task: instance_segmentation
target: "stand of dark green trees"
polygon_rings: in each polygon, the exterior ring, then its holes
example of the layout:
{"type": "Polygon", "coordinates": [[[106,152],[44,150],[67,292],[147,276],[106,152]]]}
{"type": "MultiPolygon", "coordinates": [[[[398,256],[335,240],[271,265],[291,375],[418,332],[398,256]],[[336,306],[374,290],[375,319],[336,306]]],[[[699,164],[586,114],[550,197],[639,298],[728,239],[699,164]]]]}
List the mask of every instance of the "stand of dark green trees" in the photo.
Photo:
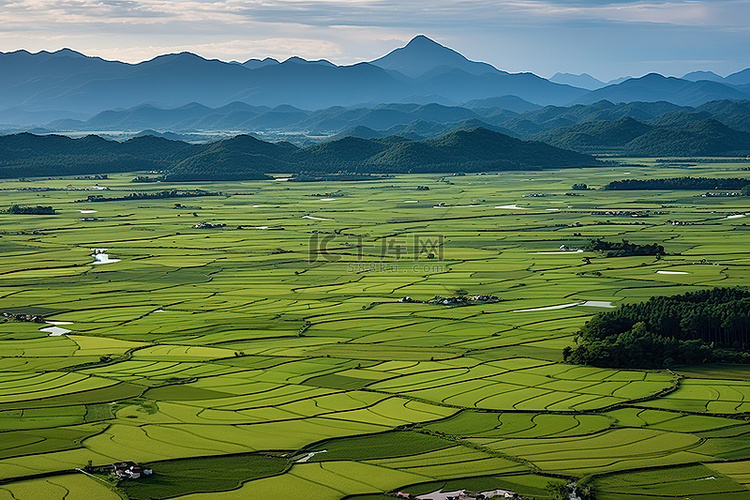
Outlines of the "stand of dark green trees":
{"type": "Polygon", "coordinates": [[[89,195],[86,199],[76,200],[76,202],[107,202],[112,201],[135,200],[157,199],[190,197],[213,196],[218,196],[223,193],[217,192],[211,192],[200,189],[181,191],[174,189],[151,192],[135,192],[124,196],[116,197],[106,197],[102,195],[89,195]]]}
{"type": "Polygon", "coordinates": [[[599,239],[594,239],[584,246],[584,250],[589,251],[597,251],[602,253],[607,257],[640,256],[658,256],[665,255],[665,250],[663,246],[655,243],[647,245],[642,245],[631,243],[625,240],[621,242],[610,242],[599,239]]]}
{"type": "Polygon", "coordinates": [[[57,211],[50,206],[25,206],[13,205],[8,209],[7,208],[6,213],[12,214],[33,215],[56,215],[57,211]]]}
{"type": "Polygon", "coordinates": [[[720,179],[716,178],[688,177],[680,177],[676,178],[656,179],[637,180],[639,179],[629,179],[618,181],[613,181],[602,187],[602,189],[607,190],[740,190],[750,184],[750,179],[740,178],[730,178],[720,179]]]}
{"type": "Polygon", "coordinates": [[[604,367],[633,368],[661,368],[676,365],[721,362],[750,363],[750,292],[740,288],[716,288],[707,290],[666,297],[653,297],[645,302],[624,305],[615,311],[599,313],[586,323],[576,335],[576,347],[566,347],[563,352],[564,359],[569,362],[604,367]]]}
{"type": "Polygon", "coordinates": [[[552,482],[547,485],[546,489],[551,495],[552,500],[569,500],[572,498],[576,498],[580,500],[595,500],[595,489],[588,485],[576,485],[575,483],[565,484],[552,482]]]}

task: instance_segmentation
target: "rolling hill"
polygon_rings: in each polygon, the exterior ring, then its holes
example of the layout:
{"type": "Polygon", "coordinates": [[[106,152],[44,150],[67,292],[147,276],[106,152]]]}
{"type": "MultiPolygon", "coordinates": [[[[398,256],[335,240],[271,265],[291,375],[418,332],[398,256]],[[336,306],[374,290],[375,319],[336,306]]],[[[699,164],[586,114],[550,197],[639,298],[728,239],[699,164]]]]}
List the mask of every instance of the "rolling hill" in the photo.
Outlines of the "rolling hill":
{"type": "Polygon", "coordinates": [[[661,156],[729,156],[746,155],[750,153],[750,133],[733,129],[714,119],[707,112],[694,112],[677,111],[662,116],[648,123],[642,123],[631,118],[626,118],[616,121],[589,122],[534,135],[533,138],[559,147],[587,153],[604,153],[646,157],[661,156]]]}
{"type": "Polygon", "coordinates": [[[617,153],[623,151],[631,141],[651,131],[653,127],[637,121],[629,117],[614,121],[601,121],[589,122],[569,127],[560,128],[550,132],[542,133],[532,136],[534,139],[560,147],[568,149],[601,153],[617,153]]]}
{"type": "Polygon", "coordinates": [[[75,175],[143,170],[158,170],[170,180],[207,180],[260,179],[272,172],[303,172],[334,173],[342,171],[355,173],[466,172],[535,169],[599,165],[598,161],[589,156],[541,143],[524,141],[482,128],[470,130],[457,130],[432,140],[416,141],[393,136],[369,139],[348,137],[305,148],[299,148],[287,142],[270,143],[245,135],[207,144],[197,145],[150,136],[138,137],[121,143],[92,136],[75,139],[58,136],[39,136],[26,133],[0,137],[0,178],[18,177],[75,175]]]}

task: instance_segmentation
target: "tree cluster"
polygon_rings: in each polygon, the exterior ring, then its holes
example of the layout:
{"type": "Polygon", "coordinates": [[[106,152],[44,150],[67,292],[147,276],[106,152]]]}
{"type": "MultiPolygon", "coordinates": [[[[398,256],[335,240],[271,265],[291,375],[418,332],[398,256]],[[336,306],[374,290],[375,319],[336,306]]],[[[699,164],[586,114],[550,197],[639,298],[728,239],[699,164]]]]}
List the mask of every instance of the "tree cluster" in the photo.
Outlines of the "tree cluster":
{"type": "Polygon", "coordinates": [[[582,500],[595,500],[595,490],[592,486],[586,485],[578,485],[574,483],[566,484],[551,482],[545,487],[552,496],[552,500],[569,500],[572,498],[576,498],[582,500]]]}
{"type": "Polygon", "coordinates": [[[57,213],[53,207],[49,206],[20,206],[14,204],[6,210],[6,213],[12,214],[35,215],[56,215],[57,213]]]}
{"type": "Polygon", "coordinates": [[[740,288],[716,288],[674,296],[654,297],[645,302],[625,305],[615,311],[600,313],[587,322],[576,335],[577,346],[563,350],[563,357],[572,363],[608,367],[641,368],[660,368],[678,364],[698,364],[712,362],[731,362],[750,363],[750,292],[740,288]]]}
{"type": "Polygon", "coordinates": [[[663,246],[655,243],[647,245],[642,245],[631,243],[625,240],[621,242],[610,242],[599,239],[594,239],[584,246],[584,250],[601,252],[607,257],[640,256],[660,256],[666,254],[663,246]]]}
{"type": "Polygon", "coordinates": [[[189,197],[212,196],[216,196],[222,194],[217,192],[210,192],[202,189],[198,189],[183,191],[173,189],[169,190],[164,190],[153,192],[133,192],[121,197],[106,197],[102,195],[89,195],[86,199],[78,200],[76,202],[102,202],[115,201],[134,200],[157,199],[189,197]]]}

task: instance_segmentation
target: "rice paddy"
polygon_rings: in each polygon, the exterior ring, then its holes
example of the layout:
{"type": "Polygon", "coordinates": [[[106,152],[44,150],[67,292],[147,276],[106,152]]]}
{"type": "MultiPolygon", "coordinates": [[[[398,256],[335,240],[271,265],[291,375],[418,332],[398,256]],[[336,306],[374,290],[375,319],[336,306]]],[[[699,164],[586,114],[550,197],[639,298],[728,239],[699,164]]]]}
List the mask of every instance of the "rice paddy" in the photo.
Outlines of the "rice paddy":
{"type": "MultiPolygon", "coordinates": [[[[600,499],[671,498],[741,499],[750,497],[750,367],[709,365],[647,371],[604,369],[564,364],[561,352],[589,317],[622,304],[715,286],[746,285],[750,276],[750,233],[745,219],[731,215],[750,211],[749,199],[680,191],[586,191],[567,196],[572,184],[599,186],[623,178],[622,167],[592,169],[457,176],[407,176],[353,183],[234,182],[205,184],[226,195],[185,202],[182,209],[169,199],[127,200],[84,205],[75,202],[91,181],[66,179],[0,182],[0,205],[52,205],[59,216],[0,214],[0,312],[43,317],[39,322],[6,319],[0,326],[0,498],[173,498],[203,500],[228,498],[375,499],[396,491],[424,494],[442,489],[509,490],[537,498],[550,498],[547,483],[578,481],[593,484],[600,499]],[[595,238],[665,246],[666,257],[606,257],[578,250],[595,238]],[[103,475],[88,476],[75,469],[127,460],[153,466],[155,477],[116,485],[103,475]],[[466,295],[475,299],[460,305],[429,300],[466,295]],[[598,214],[649,210],[649,216],[634,218],[598,214]],[[220,229],[196,229],[199,222],[227,225],[220,229]],[[321,199],[310,194],[339,191],[344,195],[321,199]]],[[[738,176],[739,163],[708,163],[687,167],[628,166],[628,176],[738,176]]],[[[123,173],[98,182],[116,192],[150,189],[123,173]]]]}

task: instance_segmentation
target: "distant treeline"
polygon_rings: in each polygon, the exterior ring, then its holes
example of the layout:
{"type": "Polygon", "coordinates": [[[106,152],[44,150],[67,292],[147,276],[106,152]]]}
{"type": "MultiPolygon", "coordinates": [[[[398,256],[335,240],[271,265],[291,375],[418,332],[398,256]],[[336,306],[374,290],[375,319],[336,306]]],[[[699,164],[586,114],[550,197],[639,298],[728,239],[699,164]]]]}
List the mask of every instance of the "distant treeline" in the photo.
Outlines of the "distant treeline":
{"type": "MultiPolygon", "coordinates": [[[[679,157],[668,159],[656,158],[654,161],[659,164],[672,164],[676,162],[683,164],[710,163],[735,163],[750,162],[750,157],[744,157],[714,158],[698,157],[694,158],[688,157],[679,157]]],[[[749,167],[742,167],[738,170],[746,170],[750,169],[749,167]]]]}
{"type": "Polygon", "coordinates": [[[6,213],[13,214],[36,215],[56,215],[57,213],[53,207],[49,206],[25,206],[13,205],[8,209],[7,208],[6,213]]]}
{"type": "Polygon", "coordinates": [[[740,288],[715,288],[708,290],[664,297],[653,297],[645,302],[624,305],[615,311],[599,313],[586,323],[576,335],[577,347],[563,350],[564,359],[573,363],[607,367],[640,368],[660,368],[678,364],[695,364],[717,362],[731,362],[750,363],[750,292],[740,288]]]}
{"type": "Polygon", "coordinates": [[[0,159],[0,178],[54,177],[88,173],[103,172],[113,173],[146,170],[162,167],[158,163],[131,158],[109,159],[105,157],[69,155],[61,156],[51,155],[38,157],[31,159],[24,159],[11,162],[0,159]]]}
{"type": "Polygon", "coordinates": [[[102,195],[89,195],[86,199],[76,200],[76,202],[106,202],[113,201],[134,200],[157,199],[191,197],[212,196],[217,196],[223,194],[218,192],[211,192],[199,189],[184,191],[173,189],[171,190],[164,190],[156,192],[134,192],[121,197],[106,197],[102,195]]]}
{"type": "Polygon", "coordinates": [[[679,178],[655,179],[639,180],[633,179],[629,179],[618,181],[613,181],[603,187],[604,190],[739,190],[746,186],[750,185],[750,179],[738,178],[729,178],[723,179],[695,177],[677,177],[679,178]]]}
{"type": "Polygon", "coordinates": [[[665,250],[663,246],[655,243],[647,245],[642,245],[631,243],[625,240],[621,242],[610,242],[599,239],[594,239],[584,246],[584,250],[601,252],[607,257],[642,256],[650,256],[665,255],[665,250]]]}
{"type": "Polygon", "coordinates": [[[347,172],[329,173],[301,172],[294,175],[288,180],[296,182],[310,182],[333,181],[359,181],[378,180],[387,177],[393,177],[391,176],[378,176],[371,174],[363,174],[347,172]]]}

